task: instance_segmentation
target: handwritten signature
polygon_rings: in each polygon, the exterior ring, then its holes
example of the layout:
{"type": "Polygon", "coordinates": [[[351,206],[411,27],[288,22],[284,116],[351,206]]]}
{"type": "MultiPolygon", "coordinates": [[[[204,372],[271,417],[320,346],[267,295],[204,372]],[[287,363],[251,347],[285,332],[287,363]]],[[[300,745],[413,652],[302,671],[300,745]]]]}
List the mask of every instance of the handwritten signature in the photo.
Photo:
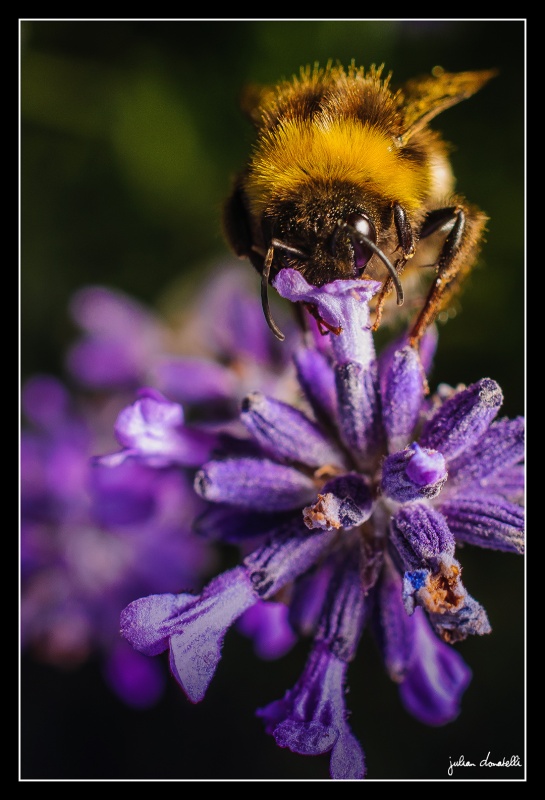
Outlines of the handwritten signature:
{"type": "MultiPolygon", "coordinates": [[[[486,757],[479,762],[479,767],[518,767],[522,766],[518,755],[513,755],[508,758],[503,757],[501,760],[497,761],[492,760],[490,750],[486,757]]],[[[449,762],[448,775],[453,776],[454,768],[461,767],[476,767],[477,764],[464,758],[462,754],[458,759],[454,761],[449,756],[449,762]]]]}

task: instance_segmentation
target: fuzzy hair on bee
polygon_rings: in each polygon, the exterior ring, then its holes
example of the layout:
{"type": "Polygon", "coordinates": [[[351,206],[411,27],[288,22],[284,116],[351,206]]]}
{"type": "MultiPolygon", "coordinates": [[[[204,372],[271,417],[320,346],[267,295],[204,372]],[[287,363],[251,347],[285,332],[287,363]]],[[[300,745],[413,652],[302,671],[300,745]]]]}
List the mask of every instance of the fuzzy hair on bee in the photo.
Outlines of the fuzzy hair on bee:
{"type": "Polygon", "coordinates": [[[493,70],[448,73],[437,67],[429,75],[411,80],[395,90],[391,87],[391,74],[383,75],[384,65],[366,70],[353,62],[347,67],[331,64],[302,67],[300,74],[271,86],[248,88],[243,97],[243,109],[255,127],[256,139],[245,169],[237,176],[223,212],[224,232],[236,255],[248,259],[261,276],[262,305],[268,325],[279,339],[285,338],[272,318],[268,298],[269,284],[283,267],[296,268],[312,286],[321,286],[337,279],[372,279],[384,282],[375,304],[375,329],[379,324],[385,308],[403,305],[413,314],[409,342],[416,347],[429,326],[450,301],[477,260],[487,220],[486,214],[454,191],[455,181],[449,157],[449,146],[428,123],[442,111],[473,95],[497,73],[493,70]]]}

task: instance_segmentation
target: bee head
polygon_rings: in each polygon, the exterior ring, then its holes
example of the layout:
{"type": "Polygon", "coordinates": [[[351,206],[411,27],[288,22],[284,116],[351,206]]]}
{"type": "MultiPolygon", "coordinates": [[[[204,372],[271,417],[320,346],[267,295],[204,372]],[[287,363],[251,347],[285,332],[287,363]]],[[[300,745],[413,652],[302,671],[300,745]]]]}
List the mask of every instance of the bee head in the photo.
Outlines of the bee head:
{"type": "Polygon", "coordinates": [[[339,213],[339,205],[331,204],[327,210],[322,211],[316,202],[310,212],[301,214],[301,209],[283,208],[281,213],[265,219],[264,232],[268,246],[262,276],[262,299],[264,312],[269,325],[278,338],[282,337],[270,314],[267,294],[269,278],[284,268],[297,269],[311,285],[321,286],[339,279],[356,279],[362,277],[371,258],[376,255],[386,267],[396,289],[398,306],[403,303],[403,291],[396,269],[377,245],[377,231],[370,215],[363,210],[349,210],[339,213]]]}

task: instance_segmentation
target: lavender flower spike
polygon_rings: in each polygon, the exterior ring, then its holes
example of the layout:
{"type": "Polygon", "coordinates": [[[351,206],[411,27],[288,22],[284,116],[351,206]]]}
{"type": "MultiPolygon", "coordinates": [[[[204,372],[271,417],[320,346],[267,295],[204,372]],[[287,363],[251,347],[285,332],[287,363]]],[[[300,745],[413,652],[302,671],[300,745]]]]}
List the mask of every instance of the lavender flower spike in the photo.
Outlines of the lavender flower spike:
{"type": "Polygon", "coordinates": [[[284,696],[257,711],[278,745],[305,755],[330,753],[330,776],[335,779],[362,779],[366,770],[363,752],[348,723],[345,687],[367,622],[377,639],[387,672],[395,683],[406,710],[428,725],[441,725],[455,718],[472,674],[453,645],[471,635],[484,635],[492,630],[485,610],[463,585],[459,543],[515,552],[523,550],[523,422],[496,420],[504,395],[489,377],[461,389],[429,392],[427,375],[418,351],[407,346],[406,335],[377,358],[368,305],[381,284],[366,280],[339,280],[321,287],[310,286],[299,271],[285,269],[274,278],[275,288],[309,316],[311,336],[293,352],[299,385],[291,398],[277,398],[257,384],[243,402],[239,428],[232,426],[197,471],[193,488],[208,508],[199,518],[208,539],[241,546],[241,563],[213,580],[198,597],[183,596],[135,601],[124,615],[123,633],[145,653],[169,646],[173,673],[194,702],[202,698],[219,661],[224,635],[233,622],[255,637],[256,649],[265,659],[277,655],[292,642],[291,632],[310,639],[308,659],[301,674],[284,696]],[[262,647],[271,619],[267,603],[282,622],[278,640],[269,648],[262,647]]]}

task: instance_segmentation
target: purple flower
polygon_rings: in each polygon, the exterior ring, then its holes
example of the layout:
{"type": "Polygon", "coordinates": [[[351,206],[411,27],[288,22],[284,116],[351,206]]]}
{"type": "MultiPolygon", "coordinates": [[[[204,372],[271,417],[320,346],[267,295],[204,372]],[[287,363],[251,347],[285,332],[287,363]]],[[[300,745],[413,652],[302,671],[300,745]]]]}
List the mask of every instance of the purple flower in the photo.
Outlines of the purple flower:
{"type": "Polygon", "coordinates": [[[312,639],[307,664],[290,690],[257,712],[278,744],[300,754],[329,753],[331,777],[349,779],[365,777],[364,755],[348,724],[345,696],[351,669],[366,623],[374,633],[388,673],[398,686],[402,703],[411,714],[429,725],[442,725],[457,717],[471,673],[452,644],[491,631],[486,611],[466,589],[458,556],[459,542],[521,554],[523,548],[524,420],[498,419],[503,394],[492,379],[428,395],[426,372],[435,340],[433,331],[422,340],[422,357],[402,340],[377,356],[369,321],[368,303],[381,285],[368,280],[337,281],[320,288],[309,286],[297,271],[283,269],[274,281],[279,294],[311,311],[314,340],[295,349],[294,358],[299,389],[290,400],[277,398],[256,385],[242,403],[238,430],[232,427],[196,473],[194,490],[210,506],[198,519],[197,531],[207,539],[241,544],[241,563],[211,580],[200,593],[153,594],[130,603],[121,616],[122,633],[140,653],[152,655],[169,649],[172,672],[192,702],[202,700],[221,659],[223,642],[230,626],[267,630],[266,604],[285,605],[284,620],[295,634],[312,639]]]}
{"type": "MultiPolygon", "coordinates": [[[[215,419],[236,416],[241,398],[258,383],[263,391],[274,392],[275,396],[290,396],[294,378],[286,367],[290,361],[290,348],[280,346],[263,327],[261,307],[250,284],[248,271],[237,265],[217,264],[213,271],[214,278],[194,301],[194,313],[180,307],[172,310],[172,318],[181,317],[181,322],[169,324],[150,309],[123,293],[101,286],[84,287],[73,296],[70,308],[71,315],[81,334],[66,355],[67,370],[82,388],[111,392],[133,392],[142,386],[153,387],[173,401],[212,412],[215,419]]],[[[283,319],[282,323],[288,331],[293,328],[293,323],[283,319]]]]}
{"type": "Polygon", "coordinates": [[[160,353],[167,336],[166,326],[148,309],[133,299],[119,292],[100,286],[89,286],[81,289],[72,297],[70,309],[73,320],[84,334],[68,351],[66,361],[68,369],[83,386],[95,389],[118,390],[136,388],[146,377],[149,363],[160,353]]]}
{"type": "Polygon", "coordinates": [[[156,703],[165,685],[164,668],[135,651],[119,634],[119,612],[136,594],[178,589],[180,582],[195,589],[216,560],[204,541],[191,535],[190,519],[203,505],[192,489],[193,472],[170,468],[156,469],[136,459],[127,459],[108,469],[96,467],[91,457],[112,440],[111,429],[124,397],[113,394],[97,403],[81,394],[71,394],[58,378],[35,375],[23,386],[22,405],[26,420],[21,436],[21,642],[24,649],[43,661],[64,668],[77,665],[94,656],[99,656],[108,685],[126,704],[141,707],[156,703]]]}
{"type": "Polygon", "coordinates": [[[122,446],[122,451],[98,459],[103,465],[116,466],[122,463],[128,458],[135,458],[151,466],[163,467],[175,465],[190,467],[200,464],[210,453],[217,444],[216,436],[206,431],[185,426],[183,408],[177,403],[171,402],[158,391],[147,387],[137,392],[137,399],[131,406],[124,408],[119,414],[114,427],[116,438],[122,446]]]}
{"type": "Polygon", "coordinates": [[[258,711],[258,715],[265,721],[267,732],[273,734],[278,745],[304,755],[317,755],[331,751],[331,773],[333,778],[363,778],[365,773],[364,757],[360,746],[348,726],[344,700],[344,690],[347,664],[325,648],[314,645],[307,664],[296,686],[281,699],[258,711]]]}
{"type": "MultiPolygon", "coordinates": [[[[210,457],[219,443],[218,422],[226,436],[226,421],[231,421],[238,434],[243,426],[237,419],[240,400],[256,384],[281,396],[292,397],[295,380],[289,349],[272,340],[263,326],[261,306],[244,268],[217,264],[213,279],[191,308],[172,308],[172,319],[181,317],[182,323],[169,322],[134,299],[112,289],[98,286],[83,287],[71,298],[70,315],[81,333],[65,355],[72,392],[57,378],[36,375],[27,382],[21,395],[25,422],[21,438],[21,635],[24,649],[55,665],[77,664],[96,654],[101,657],[107,682],[123,701],[136,706],[155,702],[164,683],[162,666],[143,657],[119,636],[119,612],[139,594],[197,588],[218,558],[203,537],[192,536],[192,521],[207,505],[193,490],[194,470],[210,457]]],[[[257,646],[262,628],[255,632],[257,646]]]]}

